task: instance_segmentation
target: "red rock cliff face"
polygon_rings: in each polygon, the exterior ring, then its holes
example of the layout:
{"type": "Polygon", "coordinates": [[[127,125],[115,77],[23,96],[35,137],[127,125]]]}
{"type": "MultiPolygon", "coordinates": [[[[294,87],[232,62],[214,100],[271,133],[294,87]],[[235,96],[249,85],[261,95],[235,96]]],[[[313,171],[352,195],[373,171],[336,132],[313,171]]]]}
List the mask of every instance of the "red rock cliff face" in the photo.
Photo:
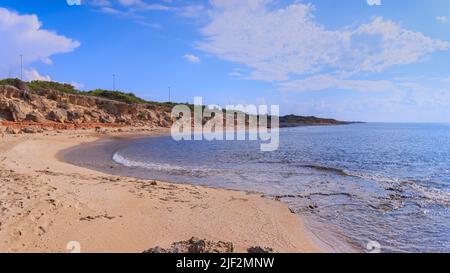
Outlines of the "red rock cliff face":
{"type": "Polygon", "coordinates": [[[31,91],[7,85],[0,85],[0,121],[3,125],[16,127],[33,126],[47,126],[60,129],[85,128],[98,127],[119,127],[123,126],[150,127],[170,127],[174,120],[171,116],[169,107],[157,106],[146,104],[131,104],[85,95],[71,94],[50,90],[31,91]]]}

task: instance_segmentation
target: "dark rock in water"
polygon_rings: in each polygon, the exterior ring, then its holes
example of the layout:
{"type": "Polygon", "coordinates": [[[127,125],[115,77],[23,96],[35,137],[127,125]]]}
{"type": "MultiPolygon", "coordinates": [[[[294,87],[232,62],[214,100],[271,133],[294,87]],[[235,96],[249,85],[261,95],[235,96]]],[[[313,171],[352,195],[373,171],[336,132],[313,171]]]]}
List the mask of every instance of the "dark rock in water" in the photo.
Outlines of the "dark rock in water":
{"type": "Polygon", "coordinates": [[[274,250],[272,248],[264,247],[264,248],[257,246],[253,247],[251,247],[247,249],[247,252],[250,253],[274,253],[274,250]]]}
{"type": "Polygon", "coordinates": [[[144,253],[233,253],[234,249],[232,242],[221,242],[223,241],[216,242],[208,241],[204,239],[200,239],[193,237],[190,240],[177,242],[172,244],[170,248],[166,249],[159,247],[158,246],[144,251],[144,253]]]}

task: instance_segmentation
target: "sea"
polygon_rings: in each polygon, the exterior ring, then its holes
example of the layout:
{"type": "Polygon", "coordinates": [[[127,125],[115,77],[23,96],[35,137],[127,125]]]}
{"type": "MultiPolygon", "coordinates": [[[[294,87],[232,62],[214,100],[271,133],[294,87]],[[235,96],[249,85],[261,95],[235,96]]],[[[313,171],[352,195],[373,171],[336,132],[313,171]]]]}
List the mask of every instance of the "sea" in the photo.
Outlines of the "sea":
{"type": "Polygon", "coordinates": [[[356,252],[450,252],[450,124],[416,124],[362,123],[338,126],[309,126],[280,129],[280,145],[278,150],[271,152],[261,152],[259,141],[175,141],[169,136],[141,138],[129,141],[114,152],[112,159],[118,163],[151,178],[183,183],[205,185],[210,187],[242,190],[261,193],[266,196],[286,203],[292,211],[302,216],[313,233],[323,242],[339,251],[343,245],[356,252]]]}

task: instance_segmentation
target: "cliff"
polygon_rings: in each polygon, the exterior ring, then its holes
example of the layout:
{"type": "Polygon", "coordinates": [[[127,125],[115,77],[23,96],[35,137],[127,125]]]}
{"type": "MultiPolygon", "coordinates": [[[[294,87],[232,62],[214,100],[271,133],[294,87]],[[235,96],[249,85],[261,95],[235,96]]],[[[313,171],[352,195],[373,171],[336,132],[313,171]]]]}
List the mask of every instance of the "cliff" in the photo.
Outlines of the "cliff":
{"type": "MultiPolygon", "coordinates": [[[[160,127],[170,127],[175,120],[171,115],[172,103],[165,103],[149,102],[137,97],[133,94],[99,89],[87,92],[78,91],[71,85],[52,82],[35,81],[29,83],[14,79],[0,80],[0,123],[8,133],[18,133],[22,132],[29,133],[55,129],[59,130],[107,127],[145,127],[149,128],[160,127]]],[[[313,117],[306,117],[290,115],[280,117],[280,127],[292,127],[310,125],[340,125],[349,123],[330,119],[325,119],[313,117]]]]}
{"type": "Polygon", "coordinates": [[[88,95],[67,93],[48,89],[41,89],[31,90],[25,85],[17,87],[8,85],[0,85],[0,122],[12,132],[19,130],[25,130],[42,129],[73,129],[80,128],[113,127],[131,126],[138,127],[169,127],[173,122],[170,112],[171,108],[168,106],[163,106],[141,103],[129,103],[88,95]]]}

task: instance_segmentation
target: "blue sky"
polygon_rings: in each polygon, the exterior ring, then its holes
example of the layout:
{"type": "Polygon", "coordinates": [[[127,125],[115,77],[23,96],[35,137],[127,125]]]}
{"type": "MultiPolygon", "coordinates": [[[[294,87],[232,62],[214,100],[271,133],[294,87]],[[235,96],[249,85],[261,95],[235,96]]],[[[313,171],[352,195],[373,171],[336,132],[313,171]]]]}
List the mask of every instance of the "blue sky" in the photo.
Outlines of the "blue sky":
{"type": "Polygon", "coordinates": [[[71,83],[83,89],[103,88],[112,90],[112,74],[117,74],[117,89],[131,92],[150,100],[168,101],[168,85],[172,90],[172,100],[192,103],[194,96],[202,96],[207,104],[279,104],[282,114],[312,115],[349,120],[400,122],[450,122],[450,1],[388,0],[321,0],[301,1],[279,0],[222,0],[200,1],[165,0],[82,0],[80,6],[69,6],[65,0],[0,0],[0,36],[4,37],[0,46],[0,78],[20,75],[19,55],[23,54],[26,80],[44,79],[71,83]]]}

